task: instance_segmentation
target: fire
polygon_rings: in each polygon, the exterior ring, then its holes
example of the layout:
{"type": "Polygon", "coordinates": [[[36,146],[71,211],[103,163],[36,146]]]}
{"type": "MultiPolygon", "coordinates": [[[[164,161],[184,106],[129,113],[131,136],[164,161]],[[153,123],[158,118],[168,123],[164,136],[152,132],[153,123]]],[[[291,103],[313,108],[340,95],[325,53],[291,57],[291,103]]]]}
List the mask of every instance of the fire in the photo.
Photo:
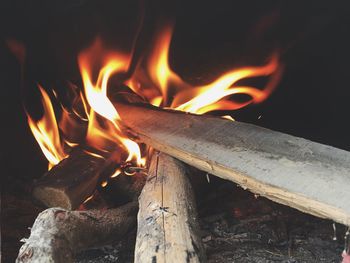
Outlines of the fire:
{"type": "MultiPolygon", "coordinates": [[[[272,57],[266,65],[236,69],[224,73],[211,83],[197,86],[187,83],[173,71],[169,62],[169,53],[173,28],[167,24],[159,33],[153,44],[153,49],[148,56],[144,56],[140,62],[130,78],[113,87],[110,82],[112,76],[126,73],[131,63],[131,55],[108,51],[103,48],[101,40],[97,39],[91,47],[81,52],[78,57],[78,62],[83,83],[83,88],[75,99],[81,103],[85,113],[75,113],[81,120],[88,123],[85,140],[93,149],[104,152],[119,150],[124,157],[121,161],[135,163],[140,166],[145,165],[145,160],[137,143],[131,140],[123,133],[120,117],[117,110],[108,96],[108,89],[118,89],[120,84],[124,84],[128,86],[136,93],[153,105],[191,113],[200,114],[221,110],[236,110],[253,103],[259,103],[267,99],[277,85],[281,72],[277,57],[272,57]],[[264,77],[269,79],[264,89],[239,85],[240,80],[257,77],[264,77]],[[244,101],[234,100],[237,94],[246,94],[248,98],[244,101]]],[[[74,148],[77,144],[60,137],[59,128],[56,121],[54,111],[49,96],[40,86],[44,107],[44,115],[42,119],[36,122],[28,115],[28,121],[34,135],[51,166],[56,164],[68,155],[63,150],[63,144],[74,148]]],[[[117,176],[122,172],[119,168],[111,177],[117,176]]],[[[224,118],[232,120],[234,119],[226,114],[224,118]]]]}
{"type": "Polygon", "coordinates": [[[119,123],[121,119],[117,111],[107,96],[107,88],[108,82],[112,74],[124,72],[127,70],[129,63],[128,57],[120,54],[110,54],[102,55],[103,60],[107,61],[106,65],[101,69],[98,75],[97,81],[94,84],[91,79],[92,73],[91,56],[98,55],[101,44],[97,40],[95,46],[81,53],[78,59],[84,86],[84,90],[87,101],[90,107],[89,118],[89,122],[87,136],[87,140],[95,147],[105,150],[100,142],[104,142],[104,139],[108,139],[117,144],[122,145],[129,154],[126,161],[130,161],[136,159],[137,164],[141,165],[143,162],[139,146],[134,142],[123,135],[122,131],[119,123]],[[100,115],[110,122],[107,125],[107,129],[100,126],[98,122],[96,114],[100,115]]]}
{"type": "Polygon", "coordinates": [[[172,70],[169,64],[169,53],[172,35],[173,31],[173,27],[169,25],[166,25],[159,35],[154,44],[148,64],[148,70],[152,80],[154,81],[156,85],[161,91],[161,96],[157,96],[150,99],[151,104],[159,107],[162,103],[167,106],[168,102],[169,87],[171,83],[175,83],[176,85],[181,86],[182,81],[180,77],[172,70]]]}
{"type": "Polygon", "coordinates": [[[63,151],[63,145],[61,139],[53,107],[49,96],[43,88],[40,85],[39,87],[42,97],[42,102],[44,111],[44,115],[40,120],[36,121],[33,120],[27,112],[28,122],[31,130],[42,151],[47,159],[49,163],[49,170],[53,166],[57,164],[68,155],[63,151]]]}
{"type": "MultiPolygon", "coordinates": [[[[234,86],[235,83],[240,80],[246,78],[271,75],[273,73],[277,70],[277,62],[274,58],[266,65],[262,67],[253,67],[236,70],[227,73],[220,77],[212,83],[197,88],[196,96],[184,103],[178,106],[174,106],[179,110],[194,113],[203,114],[210,111],[217,110],[235,110],[243,107],[251,103],[259,103],[266,99],[272,90],[273,86],[263,91],[255,88],[242,86],[234,86]],[[245,94],[250,96],[251,100],[243,103],[233,102],[226,99],[222,100],[223,98],[236,94],[245,94]]],[[[181,94],[175,99],[181,99],[181,94]]]]}
{"type": "Polygon", "coordinates": [[[151,97],[145,91],[142,87],[143,83],[138,82],[138,71],[136,71],[132,78],[127,82],[132,86],[134,91],[145,97],[152,105],[165,107],[196,114],[203,114],[211,111],[220,110],[234,110],[239,109],[253,103],[259,103],[268,98],[278,83],[281,72],[278,62],[277,56],[273,56],[266,65],[259,67],[250,67],[232,70],[222,75],[213,82],[206,85],[198,86],[194,86],[183,81],[171,68],[169,61],[169,54],[172,32],[172,26],[166,25],[159,33],[158,37],[155,41],[151,53],[150,58],[147,64],[150,77],[153,82],[154,87],[158,88],[159,93],[153,93],[151,97]],[[263,90],[252,87],[242,86],[236,86],[237,82],[243,79],[263,76],[270,77],[270,80],[263,90]],[[245,94],[251,98],[247,101],[242,102],[233,100],[231,96],[237,94],[245,94]]]}

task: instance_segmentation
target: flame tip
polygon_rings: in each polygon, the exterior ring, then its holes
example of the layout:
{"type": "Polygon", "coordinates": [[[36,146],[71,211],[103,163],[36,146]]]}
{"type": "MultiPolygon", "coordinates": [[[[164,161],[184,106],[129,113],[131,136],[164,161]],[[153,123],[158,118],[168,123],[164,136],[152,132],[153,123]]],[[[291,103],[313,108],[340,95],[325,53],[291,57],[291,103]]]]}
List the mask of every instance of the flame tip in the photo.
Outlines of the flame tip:
{"type": "MultiPolygon", "coordinates": [[[[159,34],[155,40],[152,52],[145,64],[140,62],[132,76],[125,82],[133,91],[150,102],[154,106],[174,109],[194,114],[203,114],[211,111],[224,110],[235,110],[254,103],[259,103],[267,99],[277,85],[283,69],[279,61],[280,56],[278,52],[273,53],[265,64],[261,66],[237,68],[220,75],[212,82],[204,85],[192,86],[173,71],[169,62],[169,54],[174,25],[174,21],[168,22],[162,26],[159,34]],[[269,78],[268,84],[262,89],[237,85],[240,79],[265,76],[269,78]],[[234,94],[244,94],[250,97],[243,102],[234,99],[234,94]],[[146,69],[138,69],[142,65],[146,65],[146,69]]],[[[83,84],[83,90],[76,93],[76,99],[81,101],[82,110],[72,108],[72,112],[81,120],[87,122],[86,141],[99,152],[106,152],[119,148],[123,148],[127,154],[125,160],[135,163],[141,167],[146,164],[146,158],[142,157],[140,146],[135,142],[129,139],[123,132],[120,125],[121,119],[117,110],[107,95],[110,78],[114,75],[124,73],[129,70],[132,56],[121,53],[109,51],[103,47],[102,40],[98,35],[88,48],[78,54],[78,63],[83,84]],[[95,72],[97,66],[99,71],[95,72]]],[[[44,110],[44,116],[38,121],[34,121],[27,110],[25,110],[30,128],[44,154],[48,160],[51,167],[67,156],[63,146],[75,147],[76,145],[65,138],[61,137],[53,106],[50,97],[58,97],[56,91],[49,95],[40,83],[36,83],[40,92],[44,110]]],[[[87,151],[87,153],[99,158],[105,158],[101,155],[87,151]]],[[[111,178],[119,175],[121,171],[117,169],[111,178]]],[[[122,151],[116,161],[125,156],[122,151]]],[[[67,111],[61,103],[61,111],[67,111]]],[[[222,116],[225,118],[234,119],[228,116],[222,116]]]]}

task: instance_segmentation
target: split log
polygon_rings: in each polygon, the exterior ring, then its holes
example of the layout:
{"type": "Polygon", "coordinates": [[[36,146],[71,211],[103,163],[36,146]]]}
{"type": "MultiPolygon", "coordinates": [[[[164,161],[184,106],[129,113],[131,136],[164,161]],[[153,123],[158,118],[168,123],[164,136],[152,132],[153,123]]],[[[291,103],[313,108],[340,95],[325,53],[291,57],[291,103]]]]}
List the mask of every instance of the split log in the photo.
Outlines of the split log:
{"type": "Polygon", "coordinates": [[[350,199],[350,153],[336,148],[249,124],[212,117],[181,113],[137,105],[128,105],[120,103],[115,104],[122,119],[134,138],[197,168],[220,177],[237,183],[244,188],[275,201],[319,217],[328,218],[346,225],[350,225],[350,208],[348,204],[350,199]]]}
{"type": "Polygon", "coordinates": [[[197,214],[195,205],[194,196],[190,183],[185,174],[186,170],[184,164],[168,155],[155,153],[152,159],[149,172],[146,183],[139,198],[138,229],[135,250],[135,262],[155,262],[159,263],[166,262],[204,262],[204,250],[198,232],[197,214]]]}
{"type": "Polygon", "coordinates": [[[65,209],[72,210],[78,207],[90,196],[92,195],[95,190],[101,174],[112,162],[113,158],[109,157],[100,157],[92,155],[81,149],[76,149],[70,153],[69,157],[63,160],[46,173],[45,175],[34,184],[33,191],[34,197],[48,207],[60,207],[65,209]]]}
{"type": "Polygon", "coordinates": [[[46,210],[39,214],[32,227],[30,236],[21,247],[16,262],[19,263],[31,263],[29,262],[42,263],[52,262],[59,263],[70,263],[74,262],[74,254],[80,251],[93,247],[105,245],[122,238],[130,229],[134,228],[136,224],[137,202],[133,202],[121,207],[107,210],[70,211],[59,208],[51,208],[46,210]]]}

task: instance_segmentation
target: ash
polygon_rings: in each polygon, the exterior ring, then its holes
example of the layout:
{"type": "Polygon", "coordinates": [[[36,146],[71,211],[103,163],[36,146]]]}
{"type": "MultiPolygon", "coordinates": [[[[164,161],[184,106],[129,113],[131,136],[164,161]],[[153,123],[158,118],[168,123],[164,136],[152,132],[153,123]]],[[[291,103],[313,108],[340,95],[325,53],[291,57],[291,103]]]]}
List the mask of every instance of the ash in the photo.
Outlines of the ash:
{"type": "MultiPolygon", "coordinates": [[[[201,235],[209,263],[222,263],[226,262],[243,263],[253,262],[257,263],[292,262],[305,263],[314,262],[337,263],[341,261],[341,254],[344,247],[344,240],[345,226],[337,224],[334,232],[332,221],[320,219],[268,200],[262,197],[257,197],[230,182],[211,176],[209,184],[204,173],[202,177],[198,172],[191,181],[195,189],[201,229],[201,235]],[[203,178],[203,181],[198,181],[198,178],[203,178]]],[[[38,213],[45,208],[36,205],[34,200],[31,200],[29,190],[19,186],[27,185],[20,181],[11,181],[3,194],[3,200],[5,204],[2,215],[2,255],[3,262],[13,262],[18,253],[21,238],[29,235],[29,229],[38,213]]],[[[120,242],[101,248],[90,249],[77,255],[76,263],[86,263],[133,262],[136,233],[136,228],[120,242]]]]}
{"type": "Polygon", "coordinates": [[[203,242],[205,246],[209,263],[227,262],[244,263],[271,263],[275,262],[296,263],[323,262],[328,263],[341,261],[341,254],[344,247],[344,239],[345,227],[337,224],[334,232],[333,221],[319,219],[296,210],[273,202],[261,197],[256,196],[235,186],[231,183],[219,180],[214,183],[212,192],[199,204],[203,242]]]}
{"type": "MultiPolygon", "coordinates": [[[[209,263],[225,263],[229,262],[240,263],[272,263],[276,262],[295,263],[326,262],[324,263],[340,262],[344,243],[343,237],[345,232],[345,227],[337,224],[334,232],[332,221],[320,219],[254,195],[238,187],[232,183],[210,176],[210,183],[192,182],[195,187],[201,228],[201,234],[209,263]]],[[[127,237],[127,239],[113,246],[91,250],[81,253],[77,258],[79,263],[99,262],[103,263],[116,262],[132,262],[136,235],[136,230],[127,237]]]]}
{"type": "Polygon", "coordinates": [[[135,243],[136,233],[136,232],[130,234],[131,238],[126,238],[126,240],[116,243],[116,244],[100,248],[92,249],[82,252],[76,256],[76,263],[101,263],[124,262],[133,262],[133,255],[134,251],[133,248],[135,243]]]}

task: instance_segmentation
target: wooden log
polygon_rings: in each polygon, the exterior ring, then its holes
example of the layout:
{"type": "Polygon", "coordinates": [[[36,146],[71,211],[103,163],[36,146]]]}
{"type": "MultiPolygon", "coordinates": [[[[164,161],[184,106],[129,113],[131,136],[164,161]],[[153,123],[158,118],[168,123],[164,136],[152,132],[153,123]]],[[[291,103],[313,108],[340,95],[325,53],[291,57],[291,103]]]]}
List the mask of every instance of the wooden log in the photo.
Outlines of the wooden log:
{"type": "Polygon", "coordinates": [[[220,177],[237,183],[244,188],[275,201],[319,217],[328,218],[340,223],[350,226],[350,153],[336,148],[260,127],[254,125],[207,116],[201,116],[157,109],[138,105],[128,105],[120,103],[115,103],[118,111],[132,137],[197,168],[220,177]]]}
{"type": "MultiPolygon", "coordinates": [[[[72,210],[78,207],[89,197],[93,194],[100,179],[102,173],[120,158],[120,155],[112,143],[108,152],[103,152],[100,156],[80,147],[75,148],[70,152],[68,157],[55,166],[34,184],[32,192],[35,198],[48,207],[63,207],[61,208],[72,210]]],[[[71,141],[82,141],[87,129],[86,123],[76,118],[76,114],[72,117],[68,111],[64,111],[62,120],[63,132],[65,139],[66,137],[71,141]]],[[[143,99],[126,86],[118,86],[118,92],[109,94],[113,99],[129,103],[143,102],[143,99]]],[[[142,189],[144,182],[141,180],[130,187],[130,181],[127,190],[129,190],[128,195],[134,197],[142,189]]],[[[82,112],[83,105],[80,97],[76,95],[76,100],[73,107],[75,111],[82,112]]],[[[74,85],[67,89],[73,92],[77,89],[74,85]]],[[[124,184],[121,188],[125,187],[124,184]]]]}
{"type": "Polygon", "coordinates": [[[109,157],[100,157],[90,154],[84,150],[78,148],[73,151],[68,158],[64,159],[50,170],[40,179],[34,184],[33,191],[34,197],[48,207],[60,207],[65,209],[72,210],[76,208],[85,201],[88,197],[92,195],[95,190],[101,174],[111,163],[113,159],[109,157]]]}
{"type": "Polygon", "coordinates": [[[190,183],[185,174],[186,170],[184,164],[168,155],[155,153],[152,158],[149,172],[146,183],[139,198],[138,229],[135,250],[135,263],[148,262],[166,263],[177,262],[202,262],[205,260],[204,251],[201,239],[198,235],[198,228],[196,208],[195,204],[194,197],[190,183]]]}
{"type": "Polygon", "coordinates": [[[105,245],[122,238],[130,229],[134,228],[136,224],[137,202],[133,202],[121,207],[107,210],[71,211],[58,208],[51,208],[46,210],[39,214],[32,227],[30,236],[21,247],[16,262],[19,263],[45,263],[49,262],[62,263],[70,263],[74,262],[74,254],[85,249],[105,245]]]}

